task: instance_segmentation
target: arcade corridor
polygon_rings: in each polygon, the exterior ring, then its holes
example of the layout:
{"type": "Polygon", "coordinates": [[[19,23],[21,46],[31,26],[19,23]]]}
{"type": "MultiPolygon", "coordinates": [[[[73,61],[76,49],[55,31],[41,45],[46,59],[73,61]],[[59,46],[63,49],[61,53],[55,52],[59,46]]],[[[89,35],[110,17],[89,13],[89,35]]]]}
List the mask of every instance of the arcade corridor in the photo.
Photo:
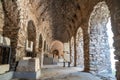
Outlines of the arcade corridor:
{"type": "Polygon", "coordinates": [[[120,80],[120,0],[0,0],[0,80],[21,80],[25,79],[32,80],[30,79],[36,80],[34,79],[47,80],[94,80],[120,80]]]}

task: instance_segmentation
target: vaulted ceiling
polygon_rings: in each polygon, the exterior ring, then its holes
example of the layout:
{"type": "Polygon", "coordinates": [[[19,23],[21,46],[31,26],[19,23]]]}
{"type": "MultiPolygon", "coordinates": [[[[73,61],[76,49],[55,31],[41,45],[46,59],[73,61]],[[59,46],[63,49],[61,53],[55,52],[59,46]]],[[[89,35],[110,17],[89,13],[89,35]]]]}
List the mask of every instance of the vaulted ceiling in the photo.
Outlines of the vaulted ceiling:
{"type": "MultiPolygon", "coordinates": [[[[87,29],[85,28],[89,26],[85,26],[88,25],[89,17],[95,5],[99,2],[104,1],[102,0],[29,0],[29,4],[30,3],[32,7],[30,7],[31,12],[35,15],[38,22],[37,26],[42,27],[45,32],[45,33],[47,36],[48,37],[52,40],[59,40],[63,42],[66,42],[71,39],[72,36],[75,36],[76,32],[79,27],[82,27],[82,29],[87,29]],[[50,26],[41,26],[41,23],[47,21],[48,21],[50,26]]],[[[103,0],[106,1],[107,5],[110,6],[111,6],[113,0],[103,0]]]]}

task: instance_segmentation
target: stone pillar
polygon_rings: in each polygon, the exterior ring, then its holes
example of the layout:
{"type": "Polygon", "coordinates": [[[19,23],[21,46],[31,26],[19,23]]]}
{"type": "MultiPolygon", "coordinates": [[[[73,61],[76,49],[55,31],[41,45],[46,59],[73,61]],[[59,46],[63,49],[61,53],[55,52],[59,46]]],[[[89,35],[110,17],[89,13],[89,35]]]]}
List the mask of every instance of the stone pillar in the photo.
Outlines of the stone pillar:
{"type": "Polygon", "coordinates": [[[89,72],[90,68],[90,64],[89,53],[89,37],[88,30],[84,28],[83,30],[83,34],[84,46],[84,70],[85,72],[89,72]]]}
{"type": "MultiPolygon", "coordinates": [[[[43,63],[44,57],[44,47],[42,47],[41,57],[40,60],[41,58],[40,62],[41,60],[40,64],[42,68],[43,67],[43,63]]],[[[41,44],[44,45],[44,42],[41,44]]]]}
{"type": "Polygon", "coordinates": [[[72,57],[72,54],[71,43],[71,39],[69,42],[70,50],[70,64],[72,60],[71,55],[72,57]]]}
{"type": "Polygon", "coordinates": [[[39,58],[31,58],[33,59],[29,58],[23,58],[23,60],[20,60],[17,67],[16,72],[14,74],[13,78],[18,78],[31,79],[39,79],[41,74],[41,71],[39,63],[39,58]]]}
{"type": "Polygon", "coordinates": [[[71,65],[74,66],[74,38],[72,36],[71,41],[71,65]]]}
{"type": "Polygon", "coordinates": [[[112,30],[114,34],[114,38],[113,36],[114,40],[114,44],[113,45],[115,49],[114,53],[115,55],[115,59],[117,60],[115,65],[116,67],[116,76],[117,80],[120,80],[120,4],[119,6],[120,0],[114,0],[113,3],[113,8],[111,12],[111,20],[112,26],[112,30]]]}
{"type": "Polygon", "coordinates": [[[76,35],[74,35],[74,65],[76,68],[77,64],[77,58],[76,45],[76,35]]]}
{"type": "Polygon", "coordinates": [[[114,50],[115,57],[116,61],[117,60],[115,64],[116,68],[116,76],[117,80],[120,80],[120,44],[119,46],[120,42],[120,35],[116,36],[114,36],[114,43],[115,51],[114,50]]]}

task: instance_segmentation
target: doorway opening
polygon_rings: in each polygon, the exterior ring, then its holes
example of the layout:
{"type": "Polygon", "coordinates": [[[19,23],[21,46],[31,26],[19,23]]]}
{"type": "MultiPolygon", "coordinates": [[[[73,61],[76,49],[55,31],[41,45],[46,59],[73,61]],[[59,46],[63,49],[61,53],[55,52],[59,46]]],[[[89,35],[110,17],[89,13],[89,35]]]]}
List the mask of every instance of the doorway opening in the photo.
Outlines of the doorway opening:
{"type": "Polygon", "coordinates": [[[114,68],[113,67],[115,66],[114,61],[113,54],[114,56],[113,51],[114,51],[113,46],[113,38],[112,40],[113,34],[111,28],[111,23],[110,25],[111,19],[110,12],[106,3],[104,1],[99,3],[94,7],[94,9],[91,14],[89,21],[89,29],[88,29],[90,40],[89,48],[90,50],[90,72],[94,74],[103,75],[107,77],[108,77],[108,74],[112,74],[113,69],[116,69],[114,68]],[[111,66],[112,66],[113,66],[112,69],[111,66]],[[111,60],[112,58],[112,62],[111,60]]]}
{"type": "Polygon", "coordinates": [[[29,49],[26,50],[26,56],[29,57],[35,57],[36,56],[35,52],[36,40],[36,29],[33,21],[31,19],[29,22],[28,20],[28,25],[27,29],[28,39],[26,42],[26,45],[29,49]]]}
{"type": "Polygon", "coordinates": [[[77,59],[77,66],[80,67],[83,71],[84,67],[84,52],[83,48],[84,50],[83,45],[83,31],[81,27],[77,30],[76,39],[76,45],[77,59]]]}

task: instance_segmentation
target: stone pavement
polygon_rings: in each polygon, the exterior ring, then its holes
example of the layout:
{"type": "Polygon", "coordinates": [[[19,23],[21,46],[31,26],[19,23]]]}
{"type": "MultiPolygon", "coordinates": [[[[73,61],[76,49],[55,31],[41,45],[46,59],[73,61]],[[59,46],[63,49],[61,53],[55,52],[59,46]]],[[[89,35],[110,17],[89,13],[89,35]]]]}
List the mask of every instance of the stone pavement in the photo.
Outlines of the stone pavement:
{"type": "MultiPolygon", "coordinates": [[[[75,67],[68,67],[56,66],[50,65],[48,66],[49,65],[45,66],[42,68],[41,77],[39,80],[101,80],[101,79],[89,73],[81,72],[81,68],[75,67]]],[[[27,80],[25,79],[11,79],[14,80],[27,80]]]]}
{"type": "Polygon", "coordinates": [[[53,66],[44,66],[43,70],[42,68],[42,72],[41,79],[39,80],[101,80],[101,79],[89,73],[81,72],[81,68],[75,67],[67,67],[53,66]]]}

